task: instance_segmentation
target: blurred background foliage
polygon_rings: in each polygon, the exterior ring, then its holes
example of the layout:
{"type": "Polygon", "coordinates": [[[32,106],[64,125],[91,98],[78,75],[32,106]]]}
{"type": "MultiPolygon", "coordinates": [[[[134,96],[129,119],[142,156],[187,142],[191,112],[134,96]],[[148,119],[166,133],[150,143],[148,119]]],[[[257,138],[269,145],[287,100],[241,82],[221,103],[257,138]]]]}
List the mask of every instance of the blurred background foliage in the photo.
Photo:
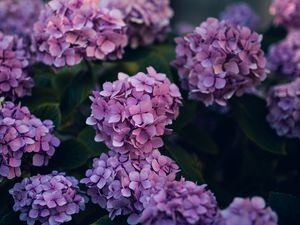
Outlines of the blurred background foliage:
{"type": "MultiPolygon", "coordinates": [[[[214,192],[221,208],[227,206],[236,195],[244,197],[258,195],[263,196],[279,215],[279,225],[294,225],[299,224],[300,200],[300,140],[279,138],[266,122],[267,109],[265,100],[258,97],[249,95],[231,100],[229,110],[225,110],[217,107],[206,108],[202,103],[187,100],[187,93],[183,92],[184,97],[183,106],[179,117],[172,126],[174,130],[173,134],[165,138],[165,146],[160,150],[165,154],[171,156],[181,166],[181,174],[188,179],[201,183],[207,183],[210,189],[214,192]]],[[[62,142],[49,166],[42,168],[24,168],[23,178],[31,175],[48,173],[53,170],[66,171],[68,175],[73,175],[79,179],[83,177],[85,171],[91,164],[93,158],[108,150],[104,144],[94,142],[95,131],[84,123],[90,112],[90,101],[88,97],[93,89],[99,89],[104,81],[111,81],[117,79],[117,73],[121,71],[132,75],[139,71],[144,71],[147,66],[152,65],[159,71],[167,74],[170,79],[179,85],[177,73],[168,63],[175,58],[174,32],[165,43],[135,50],[127,49],[124,59],[120,61],[103,63],[97,62],[90,63],[84,62],[77,66],[56,71],[42,65],[37,65],[34,69],[36,84],[32,96],[24,99],[21,104],[28,106],[34,114],[42,119],[48,118],[55,121],[57,133],[62,142]]],[[[196,25],[208,17],[213,16],[217,17],[226,5],[235,1],[215,0],[172,0],[175,11],[174,26],[180,21],[196,25]]],[[[249,0],[248,2],[259,14],[262,19],[260,31],[265,34],[264,49],[268,48],[271,43],[284,37],[285,32],[278,28],[271,27],[271,18],[267,12],[271,0],[249,0]]],[[[86,210],[75,217],[69,224],[80,225],[94,225],[125,224],[123,218],[118,218],[112,222],[107,218],[107,213],[98,206],[89,203],[86,210]]],[[[22,224],[18,219],[18,214],[12,212],[13,202],[7,191],[21,178],[0,183],[0,225],[15,225],[22,224]]],[[[270,79],[263,84],[265,89],[278,81],[270,79]]]]}
{"type": "Polygon", "coordinates": [[[260,16],[261,20],[259,25],[260,25],[259,29],[266,29],[271,23],[272,18],[269,14],[269,6],[272,0],[242,0],[244,1],[238,0],[173,0],[172,3],[177,10],[173,21],[174,23],[179,22],[186,22],[190,23],[194,25],[199,25],[201,21],[205,20],[208,17],[218,17],[219,13],[224,10],[226,6],[232,3],[239,2],[245,2],[249,4],[256,12],[260,16]]]}

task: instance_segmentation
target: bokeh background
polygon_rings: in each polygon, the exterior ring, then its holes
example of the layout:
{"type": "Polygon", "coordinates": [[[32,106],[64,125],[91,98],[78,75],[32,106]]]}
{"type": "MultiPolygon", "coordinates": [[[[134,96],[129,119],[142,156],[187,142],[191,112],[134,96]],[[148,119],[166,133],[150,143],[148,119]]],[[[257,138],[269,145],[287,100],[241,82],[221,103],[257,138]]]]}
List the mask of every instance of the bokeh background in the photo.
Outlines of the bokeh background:
{"type": "MultiPolygon", "coordinates": [[[[208,17],[218,17],[219,13],[229,4],[237,2],[241,2],[236,0],[172,0],[172,3],[175,9],[175,16],[173,22],[175,25],[178,21],[190,23],[194,25],[197,25],[208,17]]],[[[270,25],[272,18],[269,14],[269,6],[272,0],[246,0],[242,2],[245,2],[246,2],[257,12],[261,19],[261,21],[259,29],[261,30],[268,27],[270,25]]]]}

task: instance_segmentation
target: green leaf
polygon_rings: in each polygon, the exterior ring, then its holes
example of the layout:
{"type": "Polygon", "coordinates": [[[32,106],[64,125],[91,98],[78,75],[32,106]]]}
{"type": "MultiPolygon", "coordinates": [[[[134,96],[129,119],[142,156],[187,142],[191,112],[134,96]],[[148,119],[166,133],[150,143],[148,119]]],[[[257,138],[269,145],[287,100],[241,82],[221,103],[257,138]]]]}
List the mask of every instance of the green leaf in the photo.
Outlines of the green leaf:
{"type": "Polygon", "coordinates": [[[32,112],[34,115],[42,120],[46,120],[49,119],[53,121],[56,128],[60,128],[59,127],[61,123],[61,114],[58,103],[45,103],[41,105],[40,105],[32,112]]]}
{"type": "Polygon", "coordinates": [[[269,195],[268,202],[272,209],[278,214],[279,220],[279,225],[292,225],[299,224],[300,201],[300,199],[295,197],[291,195],[281,193],[271,192],[269,195]]]}
{"type": "Polygon", "coordinates": [[[59,101],[59,99],[56,95],[55,91],[49,88],[37,87],[35,87],[32,92],[32,95],[28,97],[26,97],[22,100],[22,104],[27,106],[30,110],[34,110],[36,108],[40,105],[46,103],[55,103],[59,101]]]}
{"type": "Polygon", "coordinates": [[[232,109],[235,117],[238,123],[242,130],[248,138],[262,149],[271,153],[281,155],[286,155],[285,144],[284,139],[280,138],[275,132],[269,125],[266,120],[267,112],[266,103],[264,100],[254,96],[245,96],[241,98],[237,98],[232,101],[232,109]]]}
{"type": "Polygon", "coordinates": [[[219,149],[218,146],[213,139],[209,133],[199,129],[191,124],[190,125],[185,127],[180,134],[180,138],[181,138],[186,142],[195,150],[199,153],[205,153],[209,154],[214,155],[219,153],[219,149]]]}
{"type": "Polygon", "coordinates": [[[80,132],[77,138],[86,146],[90,154],[90,157],[94,157],[99,156],[103,153],[108,152],[109,150],[105,145],[105,144],[94,141],[96,134],[95,130],[91,127],[87,127],[81,132],[80,132]]]}
{"type": "Polygon", "coordinates": [[[204,180],[201,171],[201,165],[199,159],[194,155],[186,151],[182,148],[178,146],[170,145],[166,145],[167,154],[171,156],[170,157],[176,161],[179,166],[181,170],[182,175],[188,180],[189,180],[200,183],[204,183],[204,180]]]}
{"type": "Polygon", "coordinates": [[[116,217],[113,221],[107,216],[105,216],[101,218],[96,222],[90,225],[126,225],[129,223],[127,223],[125,218],[123,217],[116,217]]]}
{"type": "Polygon", "coordinates": [[[67,87],[62,95],[62,99],[60,104],[60,108],[64,116],[67,116],[74,111],[79,105],[85,101],[90,93],[93,86],[93,78],[91,72],[82,72],[75,76],[74,78],[67,87]]]}
{"type": "Polygon", "coordinates": [[[174,122],[172,127],[175,131],[179,131],[181,130],[188,125],[193,122],[196,117],[197,113],[197,107],[198,103],[194,101],[183,101],[183,105],[180,109],[180,112],[178,117],[174,122]]]}
{"type": "Polygon", "coordinates": [[[61,144],[57,149],[55,154],[52,160],[51,159],[51,163],[56,169],[56,167],[62,169],[70,170],[78,168],[82,166],[86,163],[89,158],[90,154],[89,151],[86,146],[79,141],[74,139],[71,139],[66,141],[61,143],[61,144]]]}

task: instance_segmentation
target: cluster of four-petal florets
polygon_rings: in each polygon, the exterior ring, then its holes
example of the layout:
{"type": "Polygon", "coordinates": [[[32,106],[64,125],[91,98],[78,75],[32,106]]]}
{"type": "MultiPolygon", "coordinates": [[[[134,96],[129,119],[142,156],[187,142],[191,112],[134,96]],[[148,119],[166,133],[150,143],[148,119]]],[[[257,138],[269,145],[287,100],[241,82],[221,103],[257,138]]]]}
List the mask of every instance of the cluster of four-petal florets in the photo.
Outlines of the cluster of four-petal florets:
{"type": "MultiPolygon", "coordinates": [[[[150,66],[145,73],[140,73],[131,77],[120,72],[118,81],[104,83],[102,91],[94,92],[92,98],[92,115],[87,119],[87,123],[96,129],[96,141],[104,141],[111,150],[107,154],[103,153],[99,158],[94,159],[92,168],[86,171],[86,177],[80,181],[87,187],[87,194],[91,199],[93,203],[98,204],[109,212],[110,219],[122,215],[128,215],[128,224],[162,224],[197,224],[201,225],[228,224],[239,219],[247,220],[251,224],[258,221],[263,224],[277,224],[277,216],[270,208],[266,208],[264,202],[261,198],[245,199],[237,199],[225,210],[219,210],[216,200],[212,192],[206,189],[206,185],[200,185],[182,178],[177,182],[176,175],[180,169],[176,163],[168,157],[161,155],[157,148],[163,145],[161,136],[170,132],[166,127],[177,117],[181,103],[181,95],[176,85],[171,83],[165,74],[158,73],[150,66]],[[240,204],[239,211],[233,208],[240,204]]],[[[72,215],[84,209],[84,205],[87,200],[86,196],[79,190],[77,180],[71,177],[67,177],[62,173],[53,172],[52,174],[42,176],[38,175],[24,180],[16,185],[10,192],[13,196],[15,201],[14,209],[21,212],[20,219],[31,225],[38,221],[44,225],[49,224],[58,224],[72,220],[72,215]]]]}

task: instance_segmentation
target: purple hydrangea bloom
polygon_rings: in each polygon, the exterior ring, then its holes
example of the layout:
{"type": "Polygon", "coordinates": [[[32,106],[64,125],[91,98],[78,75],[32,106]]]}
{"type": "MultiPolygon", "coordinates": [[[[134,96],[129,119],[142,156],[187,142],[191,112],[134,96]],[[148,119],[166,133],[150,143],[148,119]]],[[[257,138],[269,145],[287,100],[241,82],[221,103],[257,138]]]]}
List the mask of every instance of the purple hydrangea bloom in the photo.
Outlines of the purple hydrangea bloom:
{"type": "Polygon", "coordinates": [[[259,18],[255,11],[246,3],[242,2],[240,3],[235,3],[230,5],[221,13],[220,18],[222,20],[227,20],[235,25],[246,26],[250,28],[250,29],[254,29],[258,26],[259,18]]]}
{"type": "Polygon", "coordinates": [[[267,98],[267,102],[269,110],[269,114],[267,115],[267,119],[271,127],[276,130],[277,134],[280,136],[286,136],[292,138],[300,138],[300,77],[294,81],[288,84],[274,86],[270,91],[267,98]]]}
{"type": "Polygon", "coordinates": [[[21,174],[21,168],[22,158],[24,154],[29,153],[33,154],[33,166],[40,166],[47,165],[49,160],[55,154],[55,149],[61,142],[53,134],[54,124],[49,120],[42,121],[31,114],[26,106],[22,108],[20,104],[16,105],[11,102],[5,102],[4,105],[0,104],[0,179],[4,177],[11,179],[17,176],[18,178],[21,174]]]}
{"type": "Polygon", "coordinates": [[[209,190],[206,190],[206,185],[199,186],[193,182],[182,180],[180,181],[171,181],[159,188],[158,188],[156,193],[152,195],[148,203],[139,220],[140,223],[144,225],[159,225],[163,224],[168,225],[185,225],[189,224],[202,225],[214,225],[219,220],[220,216],[215,197],[209,190]]]}
{"type": "Polygon", "coordinates": [[[178,167],[174,161],[167,157],[160,154],[158,150],[154,150],[154,151],[142,157],[135,155],[122,155],[111,150],[108,154],[103,154],[98,158],[94,159],[93,165],[92,169],[87,170],[86,174],[86,178],[82,179],[81,183],[85,184],[88,188],[87,194],[91,197],[93,203],[98,204],[109,211],[109,215],[112,219],[116,216],[123,215],[130,215],[128,221],[131,225],[143,210],[144,208],[145,201],[142,201],[145,193],[149,194],[154,188],[158,188],[157,182],[159,179],[170,180],[174,180],[175,176],[178,171],[178,167]]]}
{"type": "Polygon", "coordinates": [[[278,219],[276,214],[270,207],[266,207],[265,200],[260,197],[254,197],[252,198],[235,198],[228,208],[221,211],[221,214],[223,219],[224,225],[258,225],[256,224],[263,225],[278,225],[278,219]]]}
{"type": "Polygon", "coordinates": [[[124,19],[128,26],[128,35],[130,40],[130,44],[132,48],[136,48],[139,46],[148,45],[152,44],[155,40],[162,41],[166,38],[166,34],[170,29],[170,20],[173,16],[173,12],[170,6],[169,0],[105,0],[101,2],[102,7],[114,8],[118,9],[123,12],[124,19]]]}
{"type": "Polygon", "coordinates": [[[91,98],[92,102],[92,114],[87,120],[87,124],[92,126],[96,129],[97,133],[95,141],[104,141],[107,146],[111,149],[121,153],[126,153],[133,150],[138,155],[151,152],[154,149],[161,147],[163,143],[161,136],[171,131],[165,128],[178,116],[181,100],[181,95],[177,86],[168,79],[165,74],[157,73],[152,67],[148,67],[147,74],[141,72],[131,77],[120,72],[118,81],[104,83],[102,91],[95,91],[91,98]]]}
{"type": "Polygon", "coordinates": [[[300,75],[300,32],[295,30],[291,32],[290,31],[287,37],[282,41],[278,43],[271,46],[269,51],[268,58],[268,66],[271,71],[278,72],[278,73],[286,75],[293,78],[295,77],[299,77],[300,75]]]}
{"type": "Polygon", "coordinates": [[[14,211],[20,211],[20,221],[26,221],[28,225],[32,225],[38,222],[42,225],[58,225],[72,220],[72,216],[80,212],[80,210],[84,210],[87,199],[80,191],[78,185],[78,181],[73,177],[65,176],[65,173],[52,172],[50,175],[39,175],[24,179],[21,183],[17,183],[9,192],[13,196],[15,203],[13,207],[14,211]]]}
{"type": "Polygon", "coordinates": [[[122,18],[121,12],[115,10],[99,9],[98,0],[52,0],[47,4],[45,8],[41,13],[39,20],[34,26],[34,30],[32,50],[36,53],[37,60],[49,65],[59,68],[67,65],[72,66],[78,64],[83,58],[93,60],[114,60],[122,58],[124,52],[124,48],[128,42],[126,32],[126,25],[122,18]]]}
{"type": "Polygon", "coordinates": [[[42,8],[43,4],[41,0],[0,0],[0,21],[2,21],[0,24],[0,30],[6,34],[17,34],[27,38],[31,35],[33,28],[33,24],[38,20],[39,14],[42,8]]]}
{"type": "Polygon", "coordinates": [[[300,1],[298,0],[273,0],[273,2],[270,8],[270,13],[275,16],[275,24],[280,25],[286,26],[288,28],[300,28],[300,1]]]}
{"type": "Polygon", "coordinates": [[[234,94],[240,96],[249,89],[261,83],[266,77],[266,61],[261,46],[262,36],[246,27],[236,26],[227,21],[219,21],[214,18],[209,18],[192,32],[183,37],[176,38],[177,45],[176,50],[177,58],[172,63],[178,70],[182,83],[183,88],[189,90],[189,98],[201,101],[208,105],[215,103],[224,106],[227,104],[227,100],[231,98],[234,94]]]}
{"type": "Polygon", "coordinates": [[[31,94],[31,90],[34,85],[33,79],[27,74],[27,68],[29,64],[29,57],[22,39],[18,38],[15,36],[5,35],[0,32],[0,95],[5,96],[13,100],[18,97],[23,97],[31,94]]]}

